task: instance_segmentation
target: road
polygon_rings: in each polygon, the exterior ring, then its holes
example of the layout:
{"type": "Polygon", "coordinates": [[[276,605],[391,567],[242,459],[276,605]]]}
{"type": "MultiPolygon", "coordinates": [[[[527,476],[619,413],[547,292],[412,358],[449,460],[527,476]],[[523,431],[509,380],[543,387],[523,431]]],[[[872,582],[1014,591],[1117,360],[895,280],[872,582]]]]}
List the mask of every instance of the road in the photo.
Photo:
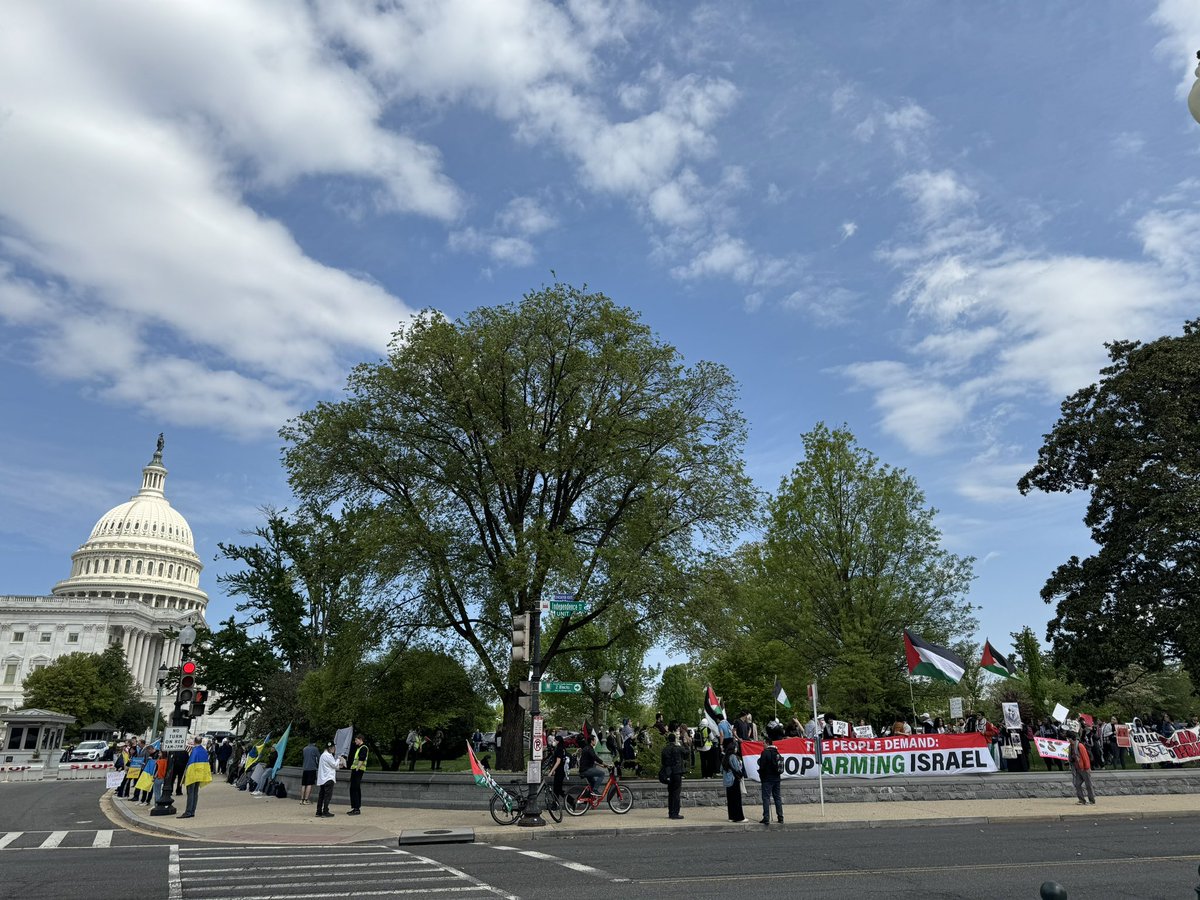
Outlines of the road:
{"type": "MultiPolygon", "coordinates": [[[[534,898],[569,896],[576,900],[610,900],[615,896],[700,900],[744,894],[760,898],[943,898],[976,897],[1035,898],[1043,880],[1060,881],[1074,898],[1176,898],[1193,896],[1198,879],[1200,816],[1141,820],[1086,818],[1065,823],[788,830],[772,826],[753,832],[663,834],[398,848],[393,843],[327,847],[252,847],[172,840],[140,834],[115,827],[100,811],[101,784],[85,782],[0,784],[0,896],[36,900],[106,900],[132,896],[173,900],[244,898],[291,900],[322,897],[534,898]]],[[[602,825],[603,813],[586,824],[602,825]]]]}

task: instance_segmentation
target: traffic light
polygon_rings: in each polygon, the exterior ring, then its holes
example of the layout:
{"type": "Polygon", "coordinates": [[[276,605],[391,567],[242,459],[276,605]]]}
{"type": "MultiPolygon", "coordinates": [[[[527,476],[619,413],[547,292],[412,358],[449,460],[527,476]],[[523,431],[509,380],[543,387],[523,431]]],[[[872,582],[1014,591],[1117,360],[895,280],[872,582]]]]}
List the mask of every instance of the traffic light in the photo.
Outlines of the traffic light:
{"type": "Polygon", "coordinates": [[[531,617],[529,613],[514,615],[512,619],[512,659],[516,661],[531,660],[532,656],[531,635],[530,623],[531,617]]]}
{"type": "Polygon", "coordinates": [[[193,696],[191,710],[191,717],[196,718],[204,715],[206,706],[208,691],[205,689],[195,689],[193,696]]]}
{"type": "Polygon", "coordinates": [[[181,667],[181,674],[177,698],[177,702],[185,708],[193,702],[195,693],[195,680],[196,665],[194,661],[184,661],[181,667]]]}

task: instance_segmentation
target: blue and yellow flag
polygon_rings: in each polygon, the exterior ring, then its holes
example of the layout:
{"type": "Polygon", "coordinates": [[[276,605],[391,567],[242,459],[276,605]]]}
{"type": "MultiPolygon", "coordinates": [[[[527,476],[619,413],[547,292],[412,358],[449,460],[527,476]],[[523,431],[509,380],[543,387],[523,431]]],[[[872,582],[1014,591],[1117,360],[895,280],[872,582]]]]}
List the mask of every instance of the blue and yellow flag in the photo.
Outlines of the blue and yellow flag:
{"type": "Polygon", "coordinates": [[[202,786],[212,781],[212,771],[210,759],[208,752],[203,745],[198,744],[191,750],[184,776],[184,785],[198,784],[202,786]]]}
{"type": "Polygon", "coordinates": [[[291,724],[290,722],[285,731],[276,745],[277,755],[277,760],[270,774],[270,778],[274,779],[283,763],[285,751],[290,733],[291,724]]]}

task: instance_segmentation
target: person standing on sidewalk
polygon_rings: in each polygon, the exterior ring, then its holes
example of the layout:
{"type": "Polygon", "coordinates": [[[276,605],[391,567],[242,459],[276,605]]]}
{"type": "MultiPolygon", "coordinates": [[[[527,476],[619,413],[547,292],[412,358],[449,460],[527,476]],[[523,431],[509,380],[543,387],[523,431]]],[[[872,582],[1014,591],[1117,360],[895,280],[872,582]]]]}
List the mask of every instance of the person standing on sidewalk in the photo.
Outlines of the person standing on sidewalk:
{"type": "Polygon", "coordinates": [[[333,752],[334,746],[333,742],[328,742],[326,748],[320,757],[318,766],[317,783],[319,789],[316,817],[334,817],[333,813],[329,811],[329,805],[331,801],[336,780],[337,769],[342,766],[342,761],[335,757],[333,752]]]}
{"type": "Polygon", "coordinates": [[[1077,796],[1079,805],[1095,804],[1095,798],[1090,774],[1091,766],[1090,758],[1086,745],[1081,742],[1078,731],[1071,731],[1069,740],[1068,759],[1072,773],[1074,786],[1077,796]],[[1087,799],[1085,800],[1084,790],[1086,786],[1087,799]]]}
{"type": "Polygon", "coordinates": [[[675,731],[668,731],[666,735],[667,743],[661,753],[661,766],[660,781],[666,784],[668,788],[668,805],[669,819],[677,820],[685,818],[680,814],[682,778],[684,770],[682,751],[677,742],[675,731]]]}
{"type": "Polygon", "coordinates": [[[209,755],[199,735],[193,739],[193,747],[188,757],[188,761],[183,780],[187,796],[185,812],[176,818],[193,818],[196,812],[200,787],[212,781],[212,769],[209,755]]]}
{"type": "Polygon", "coordinates": [[[347,815],[359,815],[361,803],[361,782],[365,773],[369,751],[365,744],[363,735],[360,733],[355,735],[350,761],[350,800],[351,808],[347,815]]]}
{"type": "Polygon", "coordinates": [[[441,769],[442,753],[442,745],[444,738],[443,730],[439,727],[435,731],[429,742],[429,749],[431,761],[431,771],[437,771],[441,769]]]}
{"type": "Polygon", "coordinates": [[[725,740],[722,767],[723,782],[726,794],[728,816],[731,822],[741,823],[746,821],[742,804],[742,782],[745,772],[742,760],[737,753],[737,746],[735,741],[731,738],[725,740]]]}
{"type": "Polygon", "coordinates": [[[764,739],[764,747],[758,759],[758,771],[761,787],[763,814],[760,824],[766,825],[770,824],[770,807],[773,799],[778,823],[782,824],[784,820],[781,792],[782,757],[769,736],[764,739]]]}
{"type": "Polygon", "coordinates": [[[309,805],[312,788],[316,783],[320,756],[321,752],[314,741],[311,740],[302,752],[302,770],[301,793],[300,799],[301,805],[309,805]]]}

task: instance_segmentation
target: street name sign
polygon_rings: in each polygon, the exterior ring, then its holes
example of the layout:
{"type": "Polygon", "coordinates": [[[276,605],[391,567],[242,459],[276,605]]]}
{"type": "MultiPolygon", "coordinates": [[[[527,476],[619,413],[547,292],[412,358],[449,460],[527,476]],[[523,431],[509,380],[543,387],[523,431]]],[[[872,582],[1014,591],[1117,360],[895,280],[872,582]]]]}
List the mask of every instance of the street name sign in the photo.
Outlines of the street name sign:
{"type": "Polygon", "coordinates": [[[582,693],[583,685],[579,682],[570,682],[546,681],[541,684],[541,693],[572,694],[578,694],[582,693]]]}

